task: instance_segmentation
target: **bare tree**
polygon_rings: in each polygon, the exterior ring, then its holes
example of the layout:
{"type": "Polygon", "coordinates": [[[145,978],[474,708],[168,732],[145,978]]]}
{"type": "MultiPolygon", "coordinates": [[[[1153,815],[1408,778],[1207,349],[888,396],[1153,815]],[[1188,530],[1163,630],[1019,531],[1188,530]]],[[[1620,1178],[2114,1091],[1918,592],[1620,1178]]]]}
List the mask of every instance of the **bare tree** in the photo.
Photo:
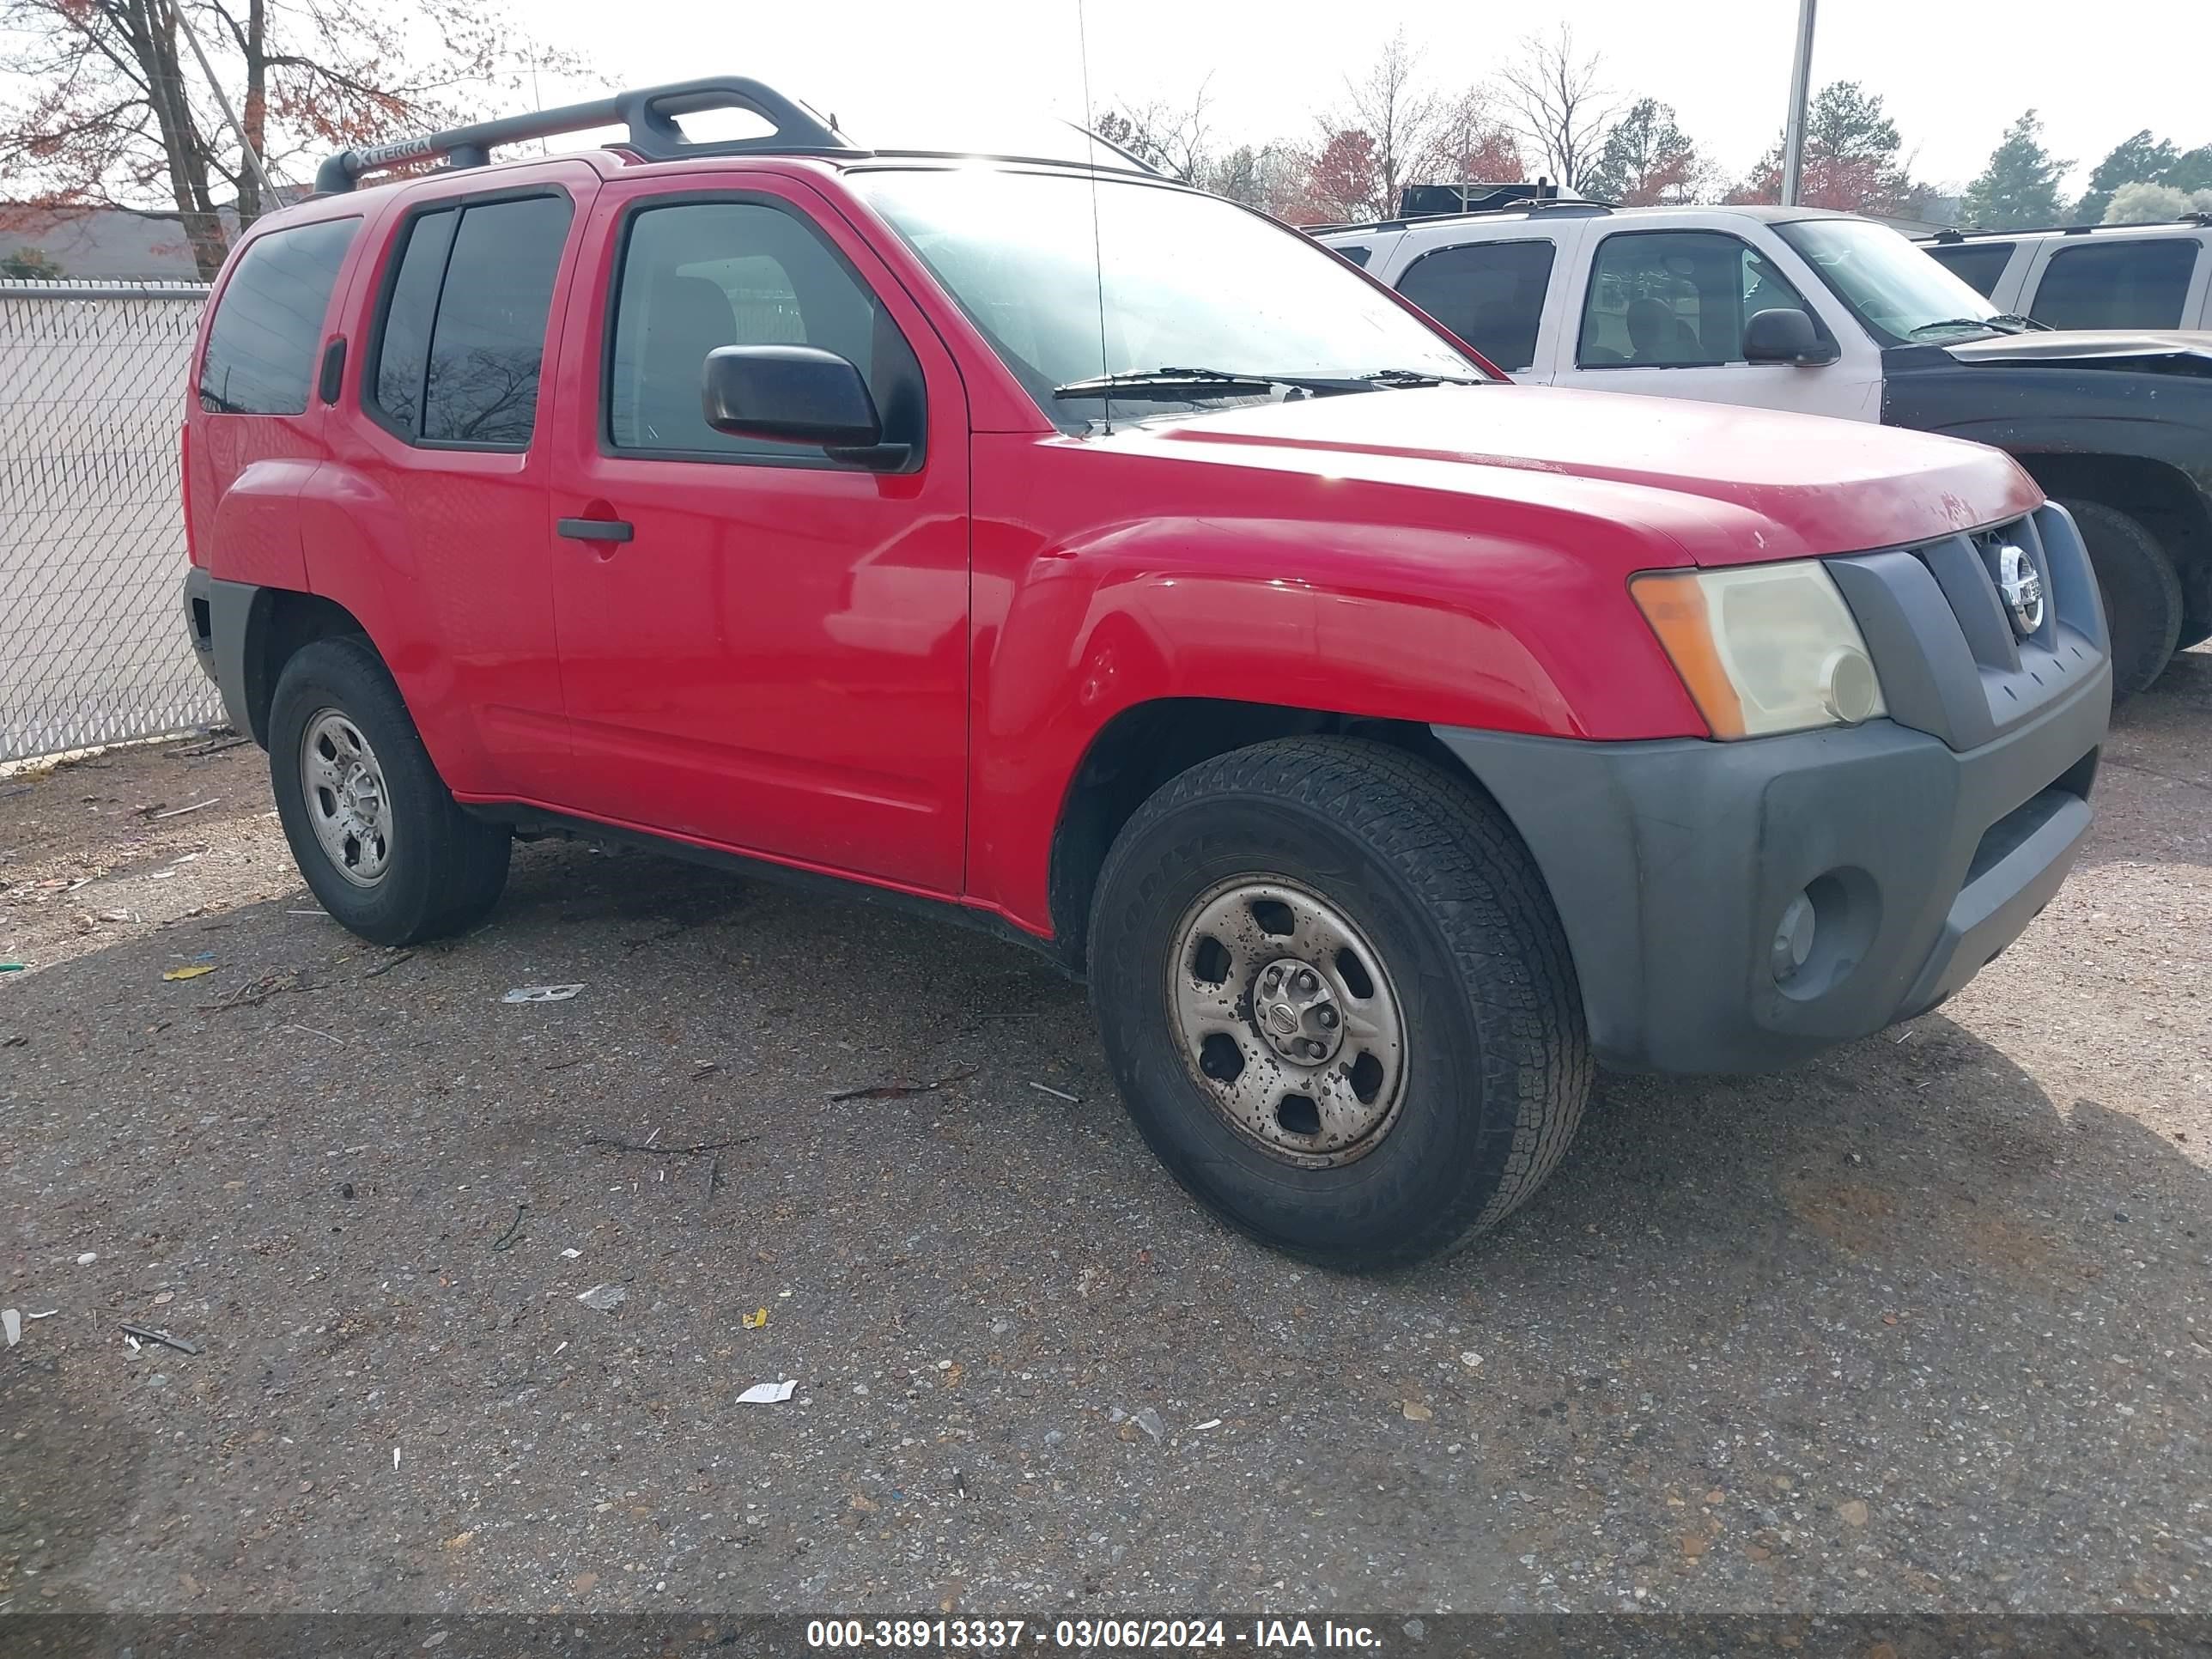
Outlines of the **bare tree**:
{"type": "Polygon", "coordinates": [[[1395,33],[1370,70],[1358,81],[1346,76],[1346,101],[1344,109],[1326,113],[1321,121],[1324,146],[1340,146],[1342,134],[1362,133],[1372,145],[1368,167],[1373,185],[1364,210],[1384,216],[1396,212],[1401,187],[1419,173],[1448,109],[1443,98],[1422,83],[1419,74],[1421,53],[1408,44],[1402,27],[1395,33]]]}
{"type": "Polygon", "coordinates": [[[1477,85],[1454,97],[1441,100],[1429,141],[1417,163],[1415,181],[1510,183],[1524,177],[1524,166],[1516,138],[1491,88],[1477,85]]]}
{"type": "Polygon", "coordinates": [[[1553,37],[1531,34],[1523,42],[1521,58],[1499,70],[1504,100],[1540,171],[1568,188],[1581,189],[1598,160],[1616,105],[1601,82],[1601,55],[1577,52],[1571,25],[1562,21],[1553,37]]]}
{"type": "Polygon", "coordinates": [[[109,208],[179,221],[202,276],[212,277],[225,255],[224,213],[247,225],[269,205],[191,54],[179,20],[191,20],[230,94],[247,142],[270,167],[465,118],[496,92],[520,93],[521,51],[546,70],[574,70],[573,61],[529,43],[496,0],[454,7],[432,0],[390,0],[372,8],[344,0],[0,0],[0,192],[16,213],[36,218],[69,209],[109,208]]]}
{"type": "Polygon", "coordinates": [[[1207,115],[1211,106],[1210,75],[1185,101],[1156,99],[1140,106],[1121,100],[1096,121],[1098,134],[1142,161],[1186,182],[1210,188],[1209,174],[1216,164],[1212,151],[1212,130],[1207,115]]]}

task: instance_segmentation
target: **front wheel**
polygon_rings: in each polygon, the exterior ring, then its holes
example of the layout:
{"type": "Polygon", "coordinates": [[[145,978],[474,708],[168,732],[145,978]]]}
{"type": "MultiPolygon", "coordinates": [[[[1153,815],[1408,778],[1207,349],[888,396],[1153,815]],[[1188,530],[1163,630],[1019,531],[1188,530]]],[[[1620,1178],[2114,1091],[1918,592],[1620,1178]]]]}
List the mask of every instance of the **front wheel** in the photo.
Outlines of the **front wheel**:
{"type": "Polygon", "coordinates": [[[350,930],[377,944],[396,946],[460,931],[488,912],[504,888],[512,845],[508,832],[464,812],[443,784],[388,672],[364,639],[344,637],[311,641],[285,663],[273,697],[268,731],[271,782],[281,822],[302,875],[325,910],[350,930]]]}
{"type": "Polygon", "coordinates": [[[1116,840],[1102,872],[1091,927],[1092,998],[1110,1066],[1139,1131],[1181,1183],[1233,1225],[1271,1245],[1329,1267],[1369,1270],[1407,1263],[1461,1246],[1500,1220],[1532,1194],[1564,1154],[1590,1088],[1592,1070],[1573,966],[1541,878],[1510,823],[1478,792],[1421,761],[1376,744],[1339,738],[1267,742],[1202,763],[1173,780],[1140,809],[1116,840]]]}
{"type": "Polygon", "coordinates": [[[2165,668],[2180,642],[2185,615],[2185,591],[2173,562],[2155,537],[2135,517],[2095,501],[2062,498],[2060,504],[2074,517],[2097,578],[2107,617],[2116,696],[2124,696],[2146,690],[2165,668]]]}

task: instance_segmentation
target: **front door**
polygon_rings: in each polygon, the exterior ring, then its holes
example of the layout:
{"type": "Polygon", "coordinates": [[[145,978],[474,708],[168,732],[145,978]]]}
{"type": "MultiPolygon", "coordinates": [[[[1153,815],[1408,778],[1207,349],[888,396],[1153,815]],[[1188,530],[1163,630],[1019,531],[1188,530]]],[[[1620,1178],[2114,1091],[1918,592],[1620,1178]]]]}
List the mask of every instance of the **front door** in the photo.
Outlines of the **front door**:
{"type": "Polygon", "coordinates": [[[600,197],[583,257],[604,301],[571,307],[560,391],[566,460],[556,480],[547,535],[574,768],[565,805],[584,815],[915,890],[951,896],[961,890],[965,829],[969,508],[966,402],[951,361],[920,312],[860,238],[803,185],[735,174],[669,186],[611,185],[600,197]],[[800,343],[837,352],[861,368],[890,436],[911,441],[903,461],[834,457],[820,448],[727,437],[706,426],[700,404],[702,362],[716,346],[800,343]]]}
{"type": "Polygon", "coordinates": [[[1582,388],[1679,398],[1867,420],[1879,419],[1880,356],[1863,337],[1838,338],[1771,257],[1733,234],[1720,229],[1603,230],[1583,264],[1583,290],[1566,321],[1553,383],[1582,388]],[[1742,352],[1745,325],[1759,310],[1790,307],[1808,313],[1821,338],[1838,349],[1838,361],[1819,365],[1750,363],[1742,352]]]}

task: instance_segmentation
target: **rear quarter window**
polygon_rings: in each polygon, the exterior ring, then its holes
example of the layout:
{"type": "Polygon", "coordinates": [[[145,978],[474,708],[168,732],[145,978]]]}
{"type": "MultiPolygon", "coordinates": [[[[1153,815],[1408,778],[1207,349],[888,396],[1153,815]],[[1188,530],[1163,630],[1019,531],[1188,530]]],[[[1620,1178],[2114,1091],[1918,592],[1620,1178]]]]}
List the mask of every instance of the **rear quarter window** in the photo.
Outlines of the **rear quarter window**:
{"type": "Polygon", "coordinates": [[[1987,299],[1991,299],[2017,244],[2007,241],[1931,246],[1926,250],[1932,258],[1987,299]]]}
{"type": "Polygon", "coordinates": [[[1554,244],[1547,239],[1466,245],[1438,250],[1421,257],[1398,279],[1401,294],[1501,369],[1510,372],[1529,368],[1534,362],[1542,313],[1555,253],[1554,244]]]}
{"type": "Polygon", "coordinates": [[[336,278],[361,221],[349,218],[271,231],[247,245],[225,285],[212,319],[198,388],[201,408],[210,413],[298,416],[307,410],[326,313],[336,278]]]}
{"type": "Polygon", "coordinates": [[[2107,240],[2062,249],[2051,257],[2039,280],[2029,313],[2037,320],[2058,329],[2172,328],[2179,326],[2198,252],[2198,242],[2188,237],[2107,240]]]}

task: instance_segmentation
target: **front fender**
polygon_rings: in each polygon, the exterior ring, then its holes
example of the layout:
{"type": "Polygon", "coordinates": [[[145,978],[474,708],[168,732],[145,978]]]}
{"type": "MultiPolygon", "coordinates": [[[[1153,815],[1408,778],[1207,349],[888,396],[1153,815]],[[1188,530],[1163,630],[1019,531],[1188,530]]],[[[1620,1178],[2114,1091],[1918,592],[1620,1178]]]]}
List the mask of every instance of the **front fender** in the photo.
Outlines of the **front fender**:
{"type": "MultiPolygon", "coordinates": [[[[1178,468],[1129,485],[1121,497],[1165,509],[1140,518],[1104,518],[1054,538],[1050,469],[1030,443],[1023,466],[1005,471],[1035,484],[1022,503],[991,501],[979,456],[974,624],[970,896],[1040,932],[1048,927],[1049,848],[1067,790],[1093,740],[1119,715],[1142,704],[1171,699],[1217,699],[1342,716],[1562,738],[1703,736],[1707,729],[1624,590],[1640,558],[1619,528],[1559,510],[1486,511],[1486,502],[1314,477],[1241,481],[1230,469],[1206,468],[1210,510],[1177,511],[1178,468]]],[[[1653,550],[1642,563],[1681,563],[1653,550]]]]}

